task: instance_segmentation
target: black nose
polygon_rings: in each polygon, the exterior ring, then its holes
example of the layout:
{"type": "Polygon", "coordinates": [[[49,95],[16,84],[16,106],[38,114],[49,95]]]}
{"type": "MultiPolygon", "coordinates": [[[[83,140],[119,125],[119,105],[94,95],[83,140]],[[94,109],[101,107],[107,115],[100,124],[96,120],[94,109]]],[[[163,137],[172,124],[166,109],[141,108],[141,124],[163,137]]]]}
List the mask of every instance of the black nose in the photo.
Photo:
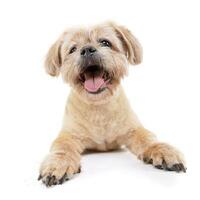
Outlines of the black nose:
{"type": "Polygon", "coordinates": [[[92,46],[87,46],[82,48],[80,53],[82,57],[83,56],[84,57],[93,55],[96,51],[96,49],[92,46]]]}

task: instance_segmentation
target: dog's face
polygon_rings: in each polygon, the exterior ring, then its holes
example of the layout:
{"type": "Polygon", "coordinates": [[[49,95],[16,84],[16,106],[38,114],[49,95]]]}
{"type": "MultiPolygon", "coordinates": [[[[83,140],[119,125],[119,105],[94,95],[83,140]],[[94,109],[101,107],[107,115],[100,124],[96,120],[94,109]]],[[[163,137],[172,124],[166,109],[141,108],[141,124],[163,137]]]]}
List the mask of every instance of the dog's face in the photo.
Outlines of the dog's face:
{"type": "Polygon", "coordinates": [[[142,54],[140,45],[136,38],[124,27],[115,25],[113,22],[100,25],[89,28],[70,29],[63,33],[57,41],[51,47],[47,55],[45,66],[48,73],[53,76],[57,76],[61,73],[65,82],[69,83],[77,94],[83,99],[90,103],[99,103],[107,101],[111,97],[113,96],[121,80],[127,73],[128,64],[139,64],[141,61],[142,54]]]}

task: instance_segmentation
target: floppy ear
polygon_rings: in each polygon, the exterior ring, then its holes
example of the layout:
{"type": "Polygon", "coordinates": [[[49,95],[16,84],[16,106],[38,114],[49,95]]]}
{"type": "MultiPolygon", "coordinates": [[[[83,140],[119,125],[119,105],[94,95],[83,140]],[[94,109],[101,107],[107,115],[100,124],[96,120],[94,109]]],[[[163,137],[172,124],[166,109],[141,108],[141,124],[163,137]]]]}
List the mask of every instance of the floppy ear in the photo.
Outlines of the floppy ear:
{"type": "Polygon", "coordinates": [[[142,48],[139,42],[131,32],[126,28],[122,26],[119,26],[113,23],[111,23],[114,29],[115,30],[118,37],[121,41],[123,45],[127,58],[130,63],[131,64],[135,64],[133,65],[140,64],[142,61],[142,48]]]}
{"type": "Polygon", "coordinates": [[[60,49],[61,51],[61,39],[58,39],[50,48],[47,54],[45,62],[45,66],[46,72],[52,76],[57,76],[59,75],[61,64],[62,66],[61,54],[60,49]]]}

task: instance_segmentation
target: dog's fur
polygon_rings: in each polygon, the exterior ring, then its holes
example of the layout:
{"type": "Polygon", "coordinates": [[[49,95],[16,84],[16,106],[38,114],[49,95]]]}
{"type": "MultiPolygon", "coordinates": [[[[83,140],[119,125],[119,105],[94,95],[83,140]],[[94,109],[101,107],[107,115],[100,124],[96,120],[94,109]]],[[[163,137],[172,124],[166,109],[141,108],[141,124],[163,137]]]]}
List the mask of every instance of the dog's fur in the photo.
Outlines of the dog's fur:
{"type": "MultiPolygon", "coordinates": [[[[124,27],[110,22],[88,28],[70,29],[66,30],[52,46],[48,52],[45,65],[47,73],[53,76],[57,76],[61,74],[65,82],[70,84],[72,89],[66,105],[63,126],[57,139],[53,142],[50,152],[41,165],[39,178],[48,186],[61,183],[80,171],[80,164],[81,154],[86,150],[91,150],[106,151],[118,149],[125,146],[140,159],[147,163],[153,164],[156,168],[174,171],[186,171],[185,163],[183,157],[180,152],[170,145],[163,143],[159,143],[153,133],[144,128],[131,108],[120,84],[120,80],[126,75],[129,64],[135,65],[141,63],[142,57],[142,49],[137,39],[133,36],[131,32],[124,27]],[[95,73],[99,70],[101,71],[97,73],[106,73],[109,78],[104,88],[100,89],[95,93],[87,90],[84,86],[85,78],[88,74],[95,73]],[[95,53],[85,59],[81,53],[84,47],[89,46],[96,49],[95,53]],[[88,68],[97,64],[100,68],[96,69],[92,72],[88,68]]],[[[93,82],[95,75],[93,74],[93,82]]]]}

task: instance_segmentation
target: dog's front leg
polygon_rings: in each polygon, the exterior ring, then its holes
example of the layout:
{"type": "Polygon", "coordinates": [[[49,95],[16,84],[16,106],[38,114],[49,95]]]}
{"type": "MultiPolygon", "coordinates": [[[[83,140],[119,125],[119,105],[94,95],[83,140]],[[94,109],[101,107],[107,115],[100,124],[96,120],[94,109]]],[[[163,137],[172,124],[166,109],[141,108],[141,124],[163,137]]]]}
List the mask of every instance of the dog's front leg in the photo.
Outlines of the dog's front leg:
{"type": "Polygon", "coordinates": [[[80,163],[81,153],[83,152],[84,148],[84,147],[81,141],[77,138],[67,133],[61,133],[58,137],[53,143],[51,147],[50,152],[44,160],[41,165],[40,170],[40,174],[38,180],[40,180],[41,179],[43,183],[47,186],[55,185],[57,184],[61,184],[65,181],[72,177],[75,174],[80,172],[80,163]]]}
{"type": "Polygon", "coordinates": [[[183,156],[177,149],[170,145],[165,143],[161,143],[156,140],[156,138],[153,133],[142,127],[141,127],[134,131],[133,131],[127,141],[127,146],[130,150],[132,152],[136,155],[137,155],[139,159],[144,161],[145,163],[154,165],[156,168],[171,171],[175,171],[179,172],[181,171],[186,172],[185,162],[183,156]]]}

